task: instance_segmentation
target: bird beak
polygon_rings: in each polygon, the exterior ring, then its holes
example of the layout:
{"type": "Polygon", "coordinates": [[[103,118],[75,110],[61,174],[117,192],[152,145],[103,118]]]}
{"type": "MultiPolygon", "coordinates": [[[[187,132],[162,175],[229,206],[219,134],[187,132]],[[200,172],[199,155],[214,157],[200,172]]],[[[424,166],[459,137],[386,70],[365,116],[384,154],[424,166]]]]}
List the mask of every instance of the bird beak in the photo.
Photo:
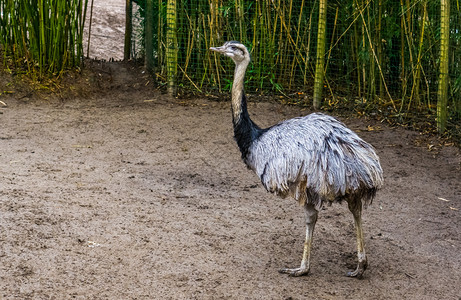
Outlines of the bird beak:
{"type": "Polygon", "coordinates": [[[210,50],[220,53],[224,53],[224,47],[222,46],[220,47],[210,47],[210,50]]]}

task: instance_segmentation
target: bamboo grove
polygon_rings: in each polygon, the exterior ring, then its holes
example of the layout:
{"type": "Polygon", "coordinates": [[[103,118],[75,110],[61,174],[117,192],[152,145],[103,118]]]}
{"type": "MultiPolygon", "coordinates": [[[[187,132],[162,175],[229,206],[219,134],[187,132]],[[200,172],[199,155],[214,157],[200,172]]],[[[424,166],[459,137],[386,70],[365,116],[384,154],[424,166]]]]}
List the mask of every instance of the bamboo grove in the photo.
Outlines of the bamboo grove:
{"type": "MultiPolygon", "coordinates": [[[[319,107],[323,98],[332,101],[352,100],[363,105],[384,107],[401,119],[410,113],[439,113],[439,131],[443,132],[447,124],[460,130],[461,113],[461,13],[459,0],[328,0],[303,1],[299,0],[251,1],[237,0],[199,0],[177,1],[147,0],[154,2],[155,28],[153,35],[156,45],[152,53],[157,65],[156,71],[163,78],[169,78],[176,86],[200,92],[223,92],[231,89],[232,67],[228,60],[222,60],[206,49],[212,46],[220,45],[227,40],[240,40],[251,49],[252,61],[246,76],[247,92],[259,94],[281,93],[289,97],[300,94],[309,96],[300,100],[313,99],[313,105],[319,107]],[[173,1],[176,14],[165,13],[173,1]],[[173,37],[167,34],[173,23],[175,28],[173,37]],[[172,56],[170,47],[177,49],[172,59],[167,59],[172,56]],[[168,77],[168,70],[175,70],[168,77]]],[[[142,11],[146,0],[138,0],[142,11]]]]}
{"type": "Polygon", "coordinates": [[[0,42],[3,65],[8,68],[13,68],[16,73],[24,72],[36,78],[40,78],[46,75],[58,75],[65,69],[74,67],[80,64],[83,53],[82,43],[84,22],[88,0],[0,0],[0,42]]]}
{"type": "MultiPolygon", "coordinates": [[[[218,46],[229,39],[243,42],[251,50],[252,62],[247,72],[246,83],[247,92],[253,94],[279,94],[298,102],[319,108],[323,104],[339,103],[348,101],[371,109],[383,109],[403,120],[409,114],[437,115],[437,127],[441,133],[447,126],[461,132],[461,17],[460,0],[314,0],[310,1],[296,0],[249,1],[245,0],[126,0],[127,12],[131,14],[133,4],[139,13],[144,30],[141,36],[148,69],[156,73],[155,77],[166,84],[171,94],[178,90],[209,94],[228,92],[232,83],[232,63],[217,56],[208,50],[210,46],[218,46]]],[[[5,67],[36,75],[57,74],[80,63],[84,54],[82,49],[83,29],[88,0],[0,0],[0,53],[5,67]]],[[[125,59],[130,57],[129,47],[125,46],[125,59]]]]}

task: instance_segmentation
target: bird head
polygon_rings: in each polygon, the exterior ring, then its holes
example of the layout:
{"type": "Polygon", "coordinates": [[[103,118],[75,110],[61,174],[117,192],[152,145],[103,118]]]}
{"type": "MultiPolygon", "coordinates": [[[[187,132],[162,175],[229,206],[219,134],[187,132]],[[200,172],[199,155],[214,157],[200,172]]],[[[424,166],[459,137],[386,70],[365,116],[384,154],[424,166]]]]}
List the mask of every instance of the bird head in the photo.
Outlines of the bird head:
{"type": "Polygon", "coordinates": [[[229,41],[225,43],[224,44],[224,45],[220,47],[211,47],[210,50],[217,52],[229,57],[237,64],[242,62],[246,60],[246,61],[250,61],[250,55],[246,47],[242,44],[236,41],[229,41]]]}

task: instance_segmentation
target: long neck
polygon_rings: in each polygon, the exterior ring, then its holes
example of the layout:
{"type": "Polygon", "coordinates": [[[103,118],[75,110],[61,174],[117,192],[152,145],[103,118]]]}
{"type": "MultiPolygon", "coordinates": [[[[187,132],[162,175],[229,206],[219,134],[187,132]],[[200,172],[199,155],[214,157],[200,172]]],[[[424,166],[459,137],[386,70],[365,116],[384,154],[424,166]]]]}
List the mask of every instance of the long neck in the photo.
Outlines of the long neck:
{"type": "Polygon", "coordinates": [[[252,142],[260,136],[263,131],[251,120],[247,108],[246,98],[244,92],[244,77],[249,61],[244,61],[236,65],[232,90],[232,110],[234,130],[234,136],[237,143],[242,154],[242,158],[245,160],[247,156],[249,147],[251,146],[252,142]]]}
{"type": "Polygon", "coordinates": [[[244,110],[246,112],[246,104],[244,92],[244,78],[245,74],[249,61],[246,60],[238,64],[236,64],[232,89],[232,110],[234,126],[239,121],[242,116],[244,110]]]}

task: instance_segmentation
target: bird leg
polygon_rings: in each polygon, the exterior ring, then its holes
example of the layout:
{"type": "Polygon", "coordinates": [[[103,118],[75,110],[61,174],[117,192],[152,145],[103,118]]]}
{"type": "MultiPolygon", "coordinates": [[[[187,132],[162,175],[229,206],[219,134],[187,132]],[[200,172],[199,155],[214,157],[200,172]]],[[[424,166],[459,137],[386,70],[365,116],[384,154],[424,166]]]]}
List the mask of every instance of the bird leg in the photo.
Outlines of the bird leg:
{"type": "Polygon", "coordinates": [[[289,274],[291,276],[300,276],[308,274],[310,267],[310,254],[312,243],[314,229],[317,219],[318,212],[315,208],[314,205],[306,203],[304,206],[306,215],[306,234],[304,246],[303,256],[300,267],[291,269],[292,268],[285,268],[278,271],[281,273],[289,274]]]}
{"type": "Polygon", "coordinates": [[[355,226],[357,238],[357,249],[358,263],[357,267],[355,271],[349,271],[347,274],[348,277],[354,277],[361,278],[368,265],[367,260],[364,244],[361,215],[362,207],[362,203],[360,199],[351,199],[348,203],[349,210],[351,211],[354,217],[355,226]]]}

